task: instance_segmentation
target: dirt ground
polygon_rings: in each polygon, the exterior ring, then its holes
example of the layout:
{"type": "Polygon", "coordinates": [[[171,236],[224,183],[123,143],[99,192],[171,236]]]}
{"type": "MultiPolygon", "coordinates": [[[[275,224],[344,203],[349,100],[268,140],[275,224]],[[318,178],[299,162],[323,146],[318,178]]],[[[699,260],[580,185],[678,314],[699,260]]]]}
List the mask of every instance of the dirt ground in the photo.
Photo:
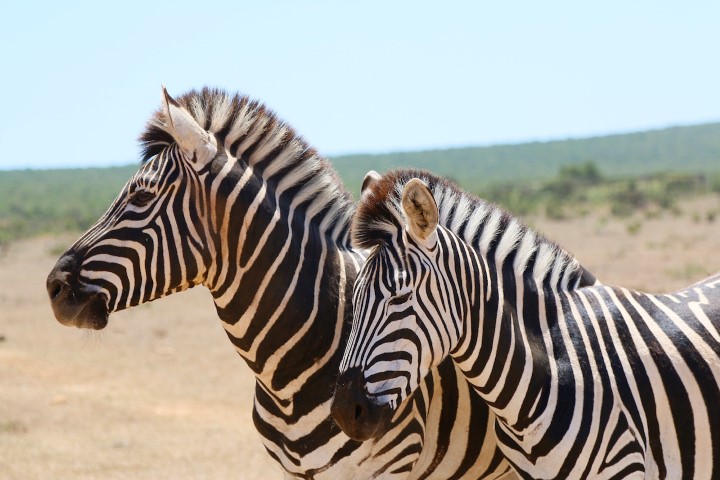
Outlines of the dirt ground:
{"type": "MultiPolygon", "coordinates": [[[[0,254],[0,478],[14,480],[51,479],[251,479],[282,478],[278,467],[267,456],[251,423],[253,378],[224,335],[207,291],[200,288],[111,316],[107,330],[97,333],[62,327],[54,319],[45,294],[45,277],[71,236],[38,238],[14,244],[0,254]]],[[[653,291],[667,291],[684,286],[720,269],[720,219],[708,220],[720,206],[716,197],[683,203],[681,215],[649,219],[642,217],[619,220],[596,214],[570,221],[530,220],[536,228],[574,253],[602,282],[653,291]]]]}
{"type": "Polygon", "coordinates": [[[72,237],[34,239],[12,245],[0,258],[0,450],[0,480],[49,479],[254,479],[281,478],[280,470],[264,451],[251,420],[254,379],[224,334],[207,289],[199,288],[110,316],[110,325],[102,332],[90,332],[64,327],[55,321],[44,291],[44,280],[59,255],[49,253],[70,244],[72,237]]]}

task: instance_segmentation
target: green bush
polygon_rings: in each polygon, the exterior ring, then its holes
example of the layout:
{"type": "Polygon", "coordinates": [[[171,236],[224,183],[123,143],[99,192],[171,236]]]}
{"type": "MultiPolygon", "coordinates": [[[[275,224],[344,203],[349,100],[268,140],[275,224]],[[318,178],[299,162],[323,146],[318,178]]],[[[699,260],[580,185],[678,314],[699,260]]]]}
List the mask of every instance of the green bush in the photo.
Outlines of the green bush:
{"type": "Polygon", "coordinates": [[[105,168],[33,171],[29,170],[0,172],[0,244],[38,234],[85,230],[96,221],[109,206],[124,184],[136,170],[136,165],[118,168],[105,168]]]}

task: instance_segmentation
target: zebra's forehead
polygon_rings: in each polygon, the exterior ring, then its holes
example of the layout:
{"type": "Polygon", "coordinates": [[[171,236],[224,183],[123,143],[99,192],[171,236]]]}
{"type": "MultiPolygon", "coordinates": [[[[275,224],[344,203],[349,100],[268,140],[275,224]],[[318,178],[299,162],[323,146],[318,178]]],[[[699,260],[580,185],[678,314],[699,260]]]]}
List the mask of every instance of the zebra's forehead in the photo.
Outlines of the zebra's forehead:
{"type": "Polygon", "coordinates": [[[141,165],[132,179],[136,182],[147,185],[166,180],[179,170],[181,156],[177,144],[168,145],[141,165]]]}
{"type": "Polygon", "coordinates": [[[364,267],[364,271],[361,275],[365,279],[355,284],[358,289],[369,288],[371,284],[381,285],[383,289],[388,288],[392,291],[396,290],[398,286],[406,284],[409,277],[409,271],[405,262],[405,256],[400,252],[388,245],[378,245],[373,250],[364,267]]]}
{"type": "Polygon", "coordinates": [[[145,185],[149,186],[157,183],[160,179],[162,175],[159,163],[152,159],[151,163],[144,164],[138,171],[134,177],[133,180],[139,184],[145,185]]]}
{"type": "Polygon", "coordinates": [[[399,242],[394,240],[391,242],[384,242],[379,244],[374,247],[372,252],[368,259],[370,261],[378,262],[384,265],[389,264],[394,267],[402,265],[404,254],[403,250],[404,246],[402,242],[399,242]]]}

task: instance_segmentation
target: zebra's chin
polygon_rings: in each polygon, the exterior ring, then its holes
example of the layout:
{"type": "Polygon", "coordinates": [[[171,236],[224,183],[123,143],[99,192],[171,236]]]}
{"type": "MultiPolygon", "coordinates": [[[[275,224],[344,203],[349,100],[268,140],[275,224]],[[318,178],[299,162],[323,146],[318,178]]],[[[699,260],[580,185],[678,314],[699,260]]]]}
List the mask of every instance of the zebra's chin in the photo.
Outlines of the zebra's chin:
{"type": "Polygon", "coordinates": [[[53,311],[58,322],[66,326],[73,326],[79,328],[98,330],[105,328],[108,322],[108,315],[104,297],[99,294],[93,294],[86,300],[80,303],[56,302],[52,302],[53,311]]]}
{"type": "Polygon", "coordinates": [[[390,404],[374,404],[366,395],[364,385],[364,379],[359,368],[351,368],[339,376],[331,407],[331,413],[335,421],[345,434],[354,440],[363,441],[384,435],[391,427],[391,421],[395,413],[390,404]]]}

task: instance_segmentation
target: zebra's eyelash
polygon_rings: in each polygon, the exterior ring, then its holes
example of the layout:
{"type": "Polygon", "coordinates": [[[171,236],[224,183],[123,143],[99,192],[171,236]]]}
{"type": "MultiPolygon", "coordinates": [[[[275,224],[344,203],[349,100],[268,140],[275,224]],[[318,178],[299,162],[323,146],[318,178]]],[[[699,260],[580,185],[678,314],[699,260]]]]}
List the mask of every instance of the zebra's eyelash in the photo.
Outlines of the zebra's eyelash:
{"type": "Polygon", "coordinates": [[[155,194],[147,190],[143,189],[137,189],[130,193],[128,203],[137,206],[142,207],[147,205],[151,201],[155,198],[155,194]]]}

